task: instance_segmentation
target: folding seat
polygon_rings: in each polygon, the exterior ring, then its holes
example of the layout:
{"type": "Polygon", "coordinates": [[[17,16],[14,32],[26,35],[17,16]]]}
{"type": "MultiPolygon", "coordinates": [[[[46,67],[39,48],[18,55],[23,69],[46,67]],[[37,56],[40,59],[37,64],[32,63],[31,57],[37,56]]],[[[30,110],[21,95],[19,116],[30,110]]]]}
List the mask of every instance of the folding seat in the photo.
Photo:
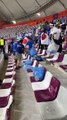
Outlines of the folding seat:
{"type": "MultiPolygon", "coordinates": [[[[60,83],[58,79],[53,76],[50,72],[46,71],[45,73],[44,80],[40,81],[35,81],[34,79],[31,81],[32,85],[33,90],[36,98],[37,102],[44,102],[51,101],[55,100],[58,94],[60,86],[60,83]]],[[[31,78],[29,79],[31,80],[31,78]]]]}
{"type": "Polygon", "coordinates": [[[11,78],[15,79],[15,76],[16,72],[14,71],[10,72],[6,72],[5,74],[5,78],[11,78]]]}
{"type": "Polygon", "coordinates": [[[11,94],[14,94],[15,92],[15,80],[13,79],[4,79],[0,87],[0,89],[7,89],[11,88],[11,94]]]}
{"type": "Polygon", "coordinates": [[[15,65],[15,63],[11,63],[7,65],[7,67],[11,67],[15,65]]]}
{"type": "Polygon", "coordinates": [[[7,89],[0,89],[0,108],[3,107],[7,106],[8,104],[9,99],[10,97],[11,91],[11,87],[7,89]]]}
{"type": "MultiPolygon", "coordinates": [[[[33,59],[32,61],[32,65],[30,66],[34,67],[38,67],[38,63],[39,64],[36,60],[33,59]]],[[[30,69],[28,69],[27,72],[29,73],[30,72],[34,72],[30,69]]]]}
{"type": "Polygon", "coordinates": [[[27,59],[31,59],[31,56],[29,55],[28,54],[27,59]]]}
{"type": "Polygon", "coordinates": [[[9,69],[14,68],[15,70],[16,66],[15,62],[8,62],[7,68],[9,69]]]}
{"type": "MultiPolygon", "coordinates": [[[[37,67],[41,67],[43,65],[39,64],[39,62],[34,59],[32,59],[32,64],[30,66],[33,68],[37,67]]],[[[27,72],[29,73],[33,72],[31,68],[29,69],[28,67],[27,72]]]]}
{"type": "Polygon", "coordinates": [[[15,71],[15,67],[10,67],[12,68],[8,68],[7,67],[6,72],[10,72],[15,71]]]}
{"type": "Polygon", "coordinates": [[[63,60],[58,63],[60,65],[67,65],[67,54],[64,54],[63,56],[63,60]]]}
{"type": "Polygon", "coordinates": [[[25,61],[28,57],[28,55],[22,54],[23,61],[24,59],[25,61]]]}
{"type": "Polygon", "coordinates": [[[64,71],[62,72],[67,73],[67,65],[59,65],[59,67],[64,71]]]}
{"type": "Polygon", "coordinates": [[[40,48],[38,51],[38,54],[41,54],[42,52],[42,50],[40,48]]]}
{"type": "Polygon", "coordinates": [[[5,77],[1,86],[1,88],[3,88],[7,89],[11,87],[11,93],[14,93],[15,91],[15,75],[16,73],[14,67],[11,67],[6,69],[5,77]],[[11,69],[10,70],[10,68],[11,68],[11,69]]]}
{"type": "Polygon", "coordinates": [[[11,93],[14,93],[15,91],[15,78],[14,80],[15,76],[15,72],[6,72],[5,77],[1,85],[2,90],[4,87],[6,89],[11,88],[11,93]]]}
{"type": "Polygon", "coordinates": [[[6,71],[10,71],[15,70],[15,66],[11,66],[13,67],[7,67],[6,71]]]}
{"type": "Polygon", "coordinates": [[[60,62],[63,60],[64,56],[64,54],[60,53],[56,53],[54,56],[54,57],[46,59],[48,62],[53,62],[51,63],[60,62]]]}
{"type": "Polygon", "coordinates": [[[41,56],[45,56],[46,54],[46,50],[42,50],[42,53],[39,53],[36,55],[41,56]]]}
{"type": "Polygon", "coordinates": [[[67,72],[67,54],[60,53],[56,53],[58,54],[55,54],[53,58],[49,59],[51,58],[45,60],[48,60],[46,61],[52,62],[55,66],[56,67],[58,68],[65,73],[67,72]]]}
{"type": "Polygon", "coordinates": [[[60,88],[60,83],[57,79],[53,78],[55,79],[52,78],[50,85],[47,89],[39,90],[35,90],[34,92],[37,102],[45,102],[52,101],[56,99],[60,88]]]}
{"type": "Polygon", "coordinates": [[[14,58],[12,57],[13,58],[8,58],[8,62],[15,62],[14,58]]]}
{"type": "MultiPolygon", "coordinates": [[[[34,76],[32,75],[34,74],[31,74],[29,75],[31,83],[35,82],[33,83],[38,82],[42,82],[42,80],[40,81],[36,81],[34,76]]],[[[45,67],[44,68],[44,74],[45,72],[44,76],[45,78],[46,72],[47,71],[45,67]]],[[[39,64],[41,68],[43,66],[39,64]]]]}
{"type": "Polygon", "coordinates": [[[54,56],[54,54],[49,54],[51,55],[46,54],[43,58],[43,59],[47,59],[55,57],[54,56]]]}
{"type": "Polygon", "coordinates": [[[6,106],[2,107],[0,107],[0,120],[9,120],[10,118],[11,107],[13,100],[13,98],[11,94],[8,101],[8,104],[6,106]]]}
{"type": "Polygon", "coordinates": [[[16,75],[15,68],[16,68],[15,64],[12,64],[8,65],[6,70],[5,77],[6,78],[11,78],[15,79],[15,73],[16,75]]]}
{"type": "Polygon", "coordinates": [[[62,71],[62,72],[66,73],[67,71],[67,54],[64,54],[63,59],[61,62],[58,62],[54,63],[55,67],[56,67],[62,71]]]}
{"type": "Polygon", "coordinates": [[[23,62],[29,59],[31,59],[31,56],[29,55],[27,55],[26,59],[21,60],[23,61],[23,62]]]}

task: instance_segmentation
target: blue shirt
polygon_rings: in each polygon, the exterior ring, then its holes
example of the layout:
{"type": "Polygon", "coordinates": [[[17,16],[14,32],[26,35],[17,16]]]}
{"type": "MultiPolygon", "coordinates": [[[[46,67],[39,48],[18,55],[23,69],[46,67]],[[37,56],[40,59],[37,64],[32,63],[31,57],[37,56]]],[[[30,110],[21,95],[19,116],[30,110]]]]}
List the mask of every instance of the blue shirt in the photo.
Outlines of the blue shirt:
{"type": "Polygon", "coordinates": [[[14,42],[12,46],[12,50],[13,52],[17,52],[17,44],[19,43],[15,42],[14,42]]]}
{"type": "Polygon", "coordinates": [[[27,45],[29,49],[31,49],[33,44],[32,40],[31,42],[30,40],[28,43],[27,41],[26,47],[27,45]]]}
{"type": "Polygon", "coordinates": [[[24,51],[24,46],[22,44],[18,44],[17,47],[17,53],[22,54],[24,51]]]}

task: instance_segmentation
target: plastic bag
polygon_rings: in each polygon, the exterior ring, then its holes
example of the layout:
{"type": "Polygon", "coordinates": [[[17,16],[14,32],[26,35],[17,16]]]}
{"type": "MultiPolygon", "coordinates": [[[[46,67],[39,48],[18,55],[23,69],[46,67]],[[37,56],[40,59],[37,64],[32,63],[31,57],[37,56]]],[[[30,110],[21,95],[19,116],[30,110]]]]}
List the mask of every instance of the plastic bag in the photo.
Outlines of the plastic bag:
{"type": "Polygon", "coordinates": [[[37,53],[34,47],[32,47],[29,52],[30,56],[32,57],[36,55],[37,53]]]}
{"type": "Polygon", "coordinates": [[[40,67],[38,68],[34,68],[33,73],[34,76],[36,81],[40,81],[44,79],[45,72],[44,67],[40,67]]]}
{"type": "Polygon", "coordinates": [[[41,56],[37,56],[34,58],[38,61],[43,61],[42,57],[41,56]]]}
{"type": "Polygon", "coordinates": [[[31,60],[27,60],[23,63],[26,65],[32,65],[32,61],[31,60]]]}

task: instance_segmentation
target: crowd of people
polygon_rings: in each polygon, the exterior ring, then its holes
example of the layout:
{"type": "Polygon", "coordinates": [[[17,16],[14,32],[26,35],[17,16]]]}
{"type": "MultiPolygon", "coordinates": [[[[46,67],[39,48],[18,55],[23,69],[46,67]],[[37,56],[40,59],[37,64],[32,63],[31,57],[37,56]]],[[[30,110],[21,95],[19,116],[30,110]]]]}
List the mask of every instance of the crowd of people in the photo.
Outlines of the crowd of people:
{"type": "MultiPolygon", "coordinates": [[[[62,52],[63,43],[67,43],[67,19],[66,17],[64,18],[60,21],[61,20],[55,20],[51,22],[49,22],[41,23],[35,26],[26,26],[22,28],[22,32],[20,31],[17,33],[14,39],[11,43],[9,43],[8,47],[8,51],[10,51],[10,53],[14,55],[14,57],[17,62],[17,68],[20,68],[20,64],[22,59],[22,54],[28,55],[31,49],[34,48],[43,49],[41,50],[45,49],[47,53],[48,54],[53,53],[55,54],[57,52],[62,52]]],[[[0,49],[4,51],[3,49],[5,44],[4,45],[4,41],[2,37],[0,40],[0,49]]]]}

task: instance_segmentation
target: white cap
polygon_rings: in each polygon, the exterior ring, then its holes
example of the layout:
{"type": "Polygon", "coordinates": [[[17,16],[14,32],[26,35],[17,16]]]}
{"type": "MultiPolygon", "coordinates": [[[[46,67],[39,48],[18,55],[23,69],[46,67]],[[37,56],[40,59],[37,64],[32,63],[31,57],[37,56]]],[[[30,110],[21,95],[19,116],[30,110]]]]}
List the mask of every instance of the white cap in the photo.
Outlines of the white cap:
{"type": "Polygon", "coordinates": [[[28,33],[26,33],[25,36],[26,38],[28,35],[28,33]]]}
{"type": "Polygon", "coordinates": [[[49,25],[53,25],[53,23],[49,23],[49,25]]]}

